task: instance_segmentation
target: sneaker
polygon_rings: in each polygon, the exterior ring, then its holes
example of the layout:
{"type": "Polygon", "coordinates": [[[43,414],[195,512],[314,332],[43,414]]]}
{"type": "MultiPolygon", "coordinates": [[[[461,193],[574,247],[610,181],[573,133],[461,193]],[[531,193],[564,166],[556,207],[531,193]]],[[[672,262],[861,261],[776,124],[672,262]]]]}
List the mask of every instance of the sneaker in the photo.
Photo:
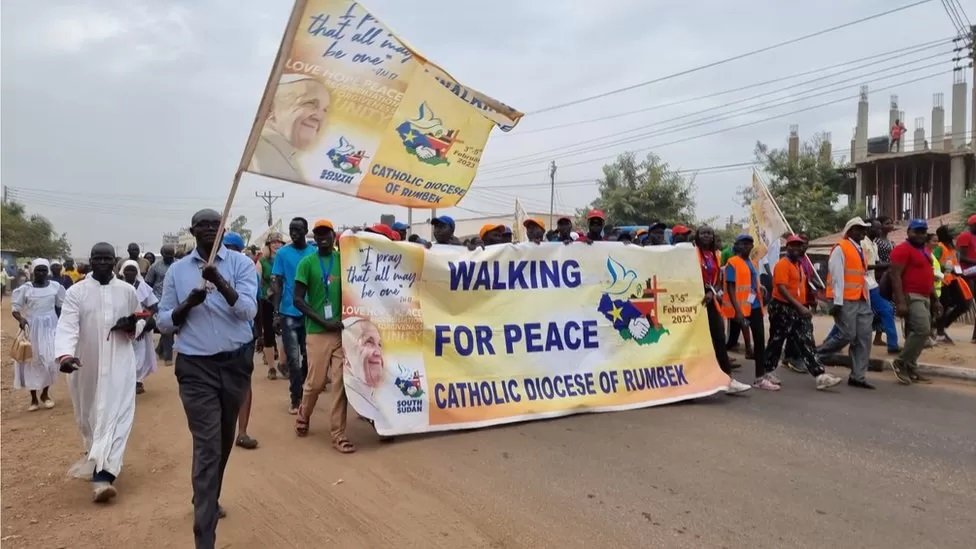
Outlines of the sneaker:
{"type": "Polygon", "coordinates": [[[908,373],[898,362],[897,360],[888,360],[890,361],[885,361],[892,370],[893,371],[898,382],[904,385],[910,385],[912,382],[908,373]]]}
{"type": "Polygon", "coordinates": [[[825,390],[835,386],[842,382],[842,378],[832,375],[828,373],[823,373],[816,377],[816,390],[825,390]]]}
{"type": "Polygon", "coordinates": [[[792,360],[783,360],[782,365],[791,371],[797,373],[803,374],[807,373],[807,369],[799,365],[792,360]]]}
{"type": "Polygon", "coordinates": [[[93,482],[93,501],[96,503],[107,503],[117,495],[117,490],[112,484],[106,481],[93,482]]]}
{"type": "Polygon", "coordinates": [[[726,394],[735,394],[744,392],[750,390],[751,386],[732,378],[726,390],[726,394]]]}
{"type": "Polygon", "coordinates": [[[47,409],[53,409],[55,406],[55,402],[50,399],[46,399],[48,400],[43,400],[42,403],[43,407],[47,409]]]}
{"type": "Polygon", "coordinates": [[[939,343],[942,343],[950,345],[955,345],[955,342],[946,334],[941,334],[936,337],[936,341],[939,343]]]}
{"type": "Polygon", "coordinates": [[[916,372],[912,372],[908,375],[912,382],[916,383],[927,384],[931,384],[932,380],[931,379],[921,375],[916,372]]]}
{"type": "Polygon", "coordinates": [[[29,412],[33,412],[38,411],[40,407],[38,403],[37,402],[33,402],[28,406],[27,411],[29,412]]]}
{"type": "Polygon", "coordinates": [[[777,385],[782,385],[782,383],[781,379],[772,372],[765,374],[765,378],[771,382],[777,385]]]}
{"type": "Polygon", "coordinates": [[[925,348],[931,348],[936,346],[936,340],[931,337],[926,341],[925,348]]]}
{"type": "Polygon", "coordinates": [[[758,389],[770,391],[777,391],[782,390],[780,386],[772,382],[766,377],[763,377],[758,379],[754,382],[752,386],[758,389]]]}

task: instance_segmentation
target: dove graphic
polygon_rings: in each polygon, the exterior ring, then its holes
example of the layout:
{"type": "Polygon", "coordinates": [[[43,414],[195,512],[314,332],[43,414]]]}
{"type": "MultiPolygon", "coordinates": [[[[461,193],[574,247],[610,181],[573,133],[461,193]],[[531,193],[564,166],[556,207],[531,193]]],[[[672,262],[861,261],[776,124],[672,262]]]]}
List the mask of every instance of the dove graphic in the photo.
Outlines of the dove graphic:
{"type": "Polygon", "coordinates": [[[410,124],[427,134],[438,137],[444,133],[444,128],[442,120],[435,117],[433,112],[425,102],[419,106],[419,114],[418,119],[410,120],[410,124]]]}
{"type": "Polygon", "coordinates": [[[354,152],[354,148],[344,136],[340,136],[339,143],[335,150],[339,153],[345,155],[350,154],[354,152]]]}
{"type": "Polygon", "coordinates": [[[611,277],[611,283],[606,292],[611,295],[630,295],[631,289],[637,280],[637,274],[633,271],[628,269],[618,261],[608,257],[606,265],[611,277]]]}

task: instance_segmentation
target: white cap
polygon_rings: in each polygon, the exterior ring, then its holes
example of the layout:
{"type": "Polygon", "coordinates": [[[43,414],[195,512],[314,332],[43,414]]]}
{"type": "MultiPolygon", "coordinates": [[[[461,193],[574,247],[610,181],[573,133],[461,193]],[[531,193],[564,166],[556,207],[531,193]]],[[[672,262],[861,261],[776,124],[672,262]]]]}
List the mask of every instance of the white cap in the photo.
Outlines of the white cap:
{"type": "Polygon", "coordinates": [[[845,235],[851,228],[856,226],[865,227],[870,227],[870,224],[865,222],[862,218],[858,216],[851,219],[847,222],[843,230],[843,232],[845,235]]]}

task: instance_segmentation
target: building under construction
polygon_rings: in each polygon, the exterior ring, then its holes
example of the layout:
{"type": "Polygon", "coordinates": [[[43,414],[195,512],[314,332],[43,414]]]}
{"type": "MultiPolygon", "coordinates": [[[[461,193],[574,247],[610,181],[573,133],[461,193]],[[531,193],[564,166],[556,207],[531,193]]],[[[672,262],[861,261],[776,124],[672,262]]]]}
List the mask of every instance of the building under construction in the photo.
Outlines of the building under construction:
{"type": "MultiPolygon", "coordinates": [[[[964,71],[956,70],[952,87],[951,124],[947,125],[942,93],[935,94],[931,117],[931,140],[926,138],[924,117],[914,118],[914,132],[907,128],[897,146],[891,142],[890,130],[898,119],[905,124],[905,112],[899,110],[897,96],[891,96],[889,108],[889,123],[882,137],[869,138],[869,108],[867,86],[862,86],[857,111],[857,121],[851,146],[852,169],[856,177],[853,200],[864,205],[866,216],[888,216],[898,220],[938,217],[961,209],[966,193],[976,186],[976,166],[974,162],[976,141],[967,130],[967,104],[970,100],[964,71]]],[[[975,106],[973,126],[976,126],[975,106]]]]}

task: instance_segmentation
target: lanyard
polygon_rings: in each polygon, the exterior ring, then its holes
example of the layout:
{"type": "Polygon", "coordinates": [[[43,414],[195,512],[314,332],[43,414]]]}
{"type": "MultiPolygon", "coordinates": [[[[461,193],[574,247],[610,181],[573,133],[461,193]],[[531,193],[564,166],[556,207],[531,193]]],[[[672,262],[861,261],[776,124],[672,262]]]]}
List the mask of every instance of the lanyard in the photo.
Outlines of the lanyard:
{"type": "Polygon", "coordinates": [[[703,253],[699,250],[700,255],[703,263],[702,267],[706,275],[706,282],[710,284],[714,283],[715,277],[717,270],[716,266],[715,253],[712,251],[706,251],[703,253]]]}
{"type": "Polygon", "coordinates": [[[322,280],[325,286],[326,290],[328,290],[329,284],[329,277],[333,268],[334,264],[335,255],[330,253],[330,258],[329,265],[327,271],[321,255],[317,254],[318,260],[320,265],[322,280]]]}

